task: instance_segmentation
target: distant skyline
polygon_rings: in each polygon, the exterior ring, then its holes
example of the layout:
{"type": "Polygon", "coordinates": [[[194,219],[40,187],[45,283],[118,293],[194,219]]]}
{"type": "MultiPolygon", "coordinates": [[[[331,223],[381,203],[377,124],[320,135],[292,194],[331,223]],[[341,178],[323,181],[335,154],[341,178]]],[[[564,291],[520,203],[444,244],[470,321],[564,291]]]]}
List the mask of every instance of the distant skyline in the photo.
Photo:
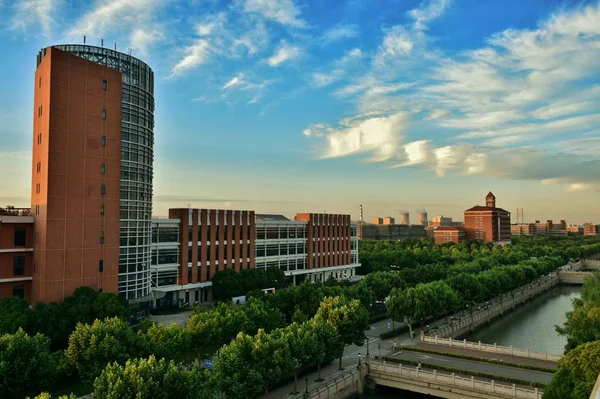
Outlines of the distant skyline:
{"type": "Polygon", "coordinates": [[[143,60],[155,70],[156,121],[155,138],[154,214],[165,216],[169,207],[232,208],[293,215],[297,212],[349,213],[356,220],[362,203],[366,221],[376,216],[400,217],[400,210],[408,210],[414,223],[417,209],[426,208],[430,218],[441,214],[461,221],[463,209],[485,202],[485,195],[493,190],[499,206],[511,212],[516,223],[516,208],[524,208],[525,221],[553,219],[581,224],[590,221],[600,223],[600,73],[600,1],[549,0],[335,0],[120,0],[83,2],[72,0],[0,0],[0,42],[3,60],[0,66],[0,205],[29,206],[35,58],[39,49],[57,43],[82,43],[85,34],[88,44],[114,46],[143,60]]]}

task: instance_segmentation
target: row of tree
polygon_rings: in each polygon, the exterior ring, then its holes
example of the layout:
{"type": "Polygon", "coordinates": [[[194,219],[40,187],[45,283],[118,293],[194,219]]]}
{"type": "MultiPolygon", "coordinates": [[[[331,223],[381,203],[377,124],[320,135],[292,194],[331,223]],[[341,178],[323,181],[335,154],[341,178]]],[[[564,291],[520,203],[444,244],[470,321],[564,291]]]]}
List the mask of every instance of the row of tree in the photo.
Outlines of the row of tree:
{"type": "Polygon", "coordinates": [[[573,310],[567,313],[567,319],[563,326],[557,326],[557,332],[567,338],[567,343],[565,347],[566,354],[559,362],[559,366],[544,394],[544,398],[553,399],[571,399],[588,398],[600,373],[600,272],[593,276],[585,279],[580,298],[573,300],[573,310]]]}
{"type": "Polygon", "coordinates": [[[366,274],[376,271],[388,271],[397,268],[405,281],[412,285],[444,278],[457,272],[456,268],[471,267],[469,263],[483,259],[482,269],[489,268],[489,263],[493,266],[515,264],[521,261],[536,257],[548,256],[553,257],[560,257],[565,264],[569,259],[589,257],[600,252],[600,243],[597,237],[576,236],[572,237],[524,236],[513,238],[512,245],[502,246],[495,246],[490,243],[483,243],[476,241],[465,241],[459,244],[453,244],[435,245],[432,239],[392,241],[361,241],[359,257],[362,265],[359,274],[366,274]]]}
{"type": "Polygon", "coordinates": [[[20,328],[31,335],[42,334],[49,338],[53,349],[67,348],[68,338],[78,323],[92,324],[94,320],[109,317],[117,317],[127,321],[129,315],[127,301],[113,293],[100,293],[89,287],[80,287],[68,298],[61,305],[55,302],[49,303],[37,302],[32,308],[23,298],[13,297],[6,297],[0,298],[0,335],[16,333],[20,328]]]}
{"type": "MultiPolygon", "coordinates": [[[[91,325],[79,323],[69,338],[68,348],[63,352],[50,353],[50,339],[40,334],[31,336],[22,330],[0,337],[0,397],[10,399],[35,394],[53,385],[61,375],[77,374],[84,381],[94,384],[94,398],[101,399],[134,397],[139,399],[155,397],[157,392],[161,392],[161,397],[186,398],[213,398],[217,392],[224,392],[228,398],[249,398],[284,379],[296,376],[303,368],[320,365],[337,357],[341,359],[346,344],[362,344],[367,323],[368,314],[358,301],[339,296],[323,300],[314,317],[308,321],[274,329],[268,332],[261,328],[249,333],[239,332],[230,343],[221,347],[214,358],[214,371],[199,368],[197,352],[190,349],[193,341],[200,338],[194,335],[202,332],[195,327],[169,326],[145,324],[136,334],[127,323],[117,317],[94,321],[91,325]]],[[[256,300],[249,308],[261,306],[256,300]]]]}

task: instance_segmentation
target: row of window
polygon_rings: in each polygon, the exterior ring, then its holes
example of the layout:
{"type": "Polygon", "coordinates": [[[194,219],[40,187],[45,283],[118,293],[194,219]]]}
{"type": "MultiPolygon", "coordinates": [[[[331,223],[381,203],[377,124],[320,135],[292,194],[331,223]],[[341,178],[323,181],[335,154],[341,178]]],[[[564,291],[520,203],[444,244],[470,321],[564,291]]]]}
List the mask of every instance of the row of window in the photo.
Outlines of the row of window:
{"type": "MultiPolygon", "coordinates": [[[[223,236],[226,240],[229,236],[229,230],[231,230],[231,237],[234,238],[239,233],[241,240],[242,234],[242,228],[246,227],[247,231],[247,237],[250,238],[252,233],[251,226],[227,225],[219,226],[221,225],[217,225],[213,226],[209,225],[206,228],[206,239],[202,234],[202,230],[199,225],[198,232],[198,242],[208,241],[211,237],[212,232],[211,228],[213,228],[215,236],[218,242],[222,229],[223,236]]],[[[188,232],[188,242],[193,242],[193,233],[191,225],[188,232]]],[[[175,240],[170,242],[176,242],[175,240]]]]}

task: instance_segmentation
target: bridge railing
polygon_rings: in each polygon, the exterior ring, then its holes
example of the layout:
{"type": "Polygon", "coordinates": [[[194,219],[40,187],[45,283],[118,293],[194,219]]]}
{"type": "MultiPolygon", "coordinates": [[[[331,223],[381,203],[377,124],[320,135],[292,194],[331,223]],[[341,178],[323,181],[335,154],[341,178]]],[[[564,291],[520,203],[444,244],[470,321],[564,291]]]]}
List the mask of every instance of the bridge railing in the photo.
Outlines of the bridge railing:
{"type": "Polygon", "coordinates": [[[502,384],[498,384],[493,380],[488,380],[476,379],[473,376],[469,377],[458,376],[454,373],[441,372],[435,369],[429,370],[425,370],[412,366],[404,366],[401,364],[388,364],[384,362],[371,361],[369,364],[369,374],[376,378],[376,373],[384,374],[392,377],[397,376],[422,381],[432,382],[443,385],[464,388],[470,390],[474,390],[517,398],[532,399],[540,399],[544,392],[536,388],[528,388],[518,387],[514,384],[510,385],[502,384]]]}
{"type": "Polygon", "coordinates": [[[495,344],[487,344],[479,342],[466,341],[466,339],[460,340],[453,339],[452,337],[446,338],[441,338],[437,336],[431,336],[423,335],[421,341],[425,343],[455,347],[507,355],[558,362],[562,356],[557,354],[550,354],[546,352],[542,353],[532,351],[529,349],[515,348],[511,346],[502,346],[495,344]]]}

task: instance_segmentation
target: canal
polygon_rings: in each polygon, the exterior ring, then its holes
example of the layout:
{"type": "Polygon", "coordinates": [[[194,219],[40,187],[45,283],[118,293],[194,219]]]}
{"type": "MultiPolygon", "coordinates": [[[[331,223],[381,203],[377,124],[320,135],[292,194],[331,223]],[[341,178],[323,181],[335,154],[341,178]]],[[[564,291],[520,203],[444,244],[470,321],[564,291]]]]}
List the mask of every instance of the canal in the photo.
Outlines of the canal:
{"type": "Polygon", "coordinates": [[[566,312],[572,310],[572,299],[580,297],[580,286],[558,286],[552,290],[537,297],[511,312],[491,322],[465,337],[468,341],[491,343],[495,343],[499,345],[530,349],[537,352],[546,352],[556,354],[563,354],[566,339],[556,333],[554,326],[563,324],[566,319],[566,312]]]}
{"type": "MultiPolygon", "coordinates": [[[[495,343],[499,345],[523,348],[529,348],[537,352],[545,352],[557,354],[562,354],[567,340],[555,332],[555,325],[562,325],[566,319],[566,312],[572,310],[572,300],[580,297],[580,286],[559,286],[539,296],[481,328],[465,337],[469,341],[481,341],[487,343],[495,343]]],[[[381,399],[401,398],[410,399],[432,398],[426,395],[383,387],[378,387],[378,391],[369,397],[381,399]]]]}

